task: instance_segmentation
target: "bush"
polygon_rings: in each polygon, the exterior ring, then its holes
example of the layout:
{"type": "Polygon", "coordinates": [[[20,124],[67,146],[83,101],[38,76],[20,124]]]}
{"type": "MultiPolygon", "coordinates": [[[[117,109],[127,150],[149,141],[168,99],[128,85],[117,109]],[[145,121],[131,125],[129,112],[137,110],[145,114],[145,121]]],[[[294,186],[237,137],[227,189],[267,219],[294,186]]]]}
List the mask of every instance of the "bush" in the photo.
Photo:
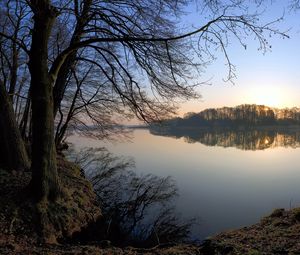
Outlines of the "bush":
{"type": "Polygon", "coordinates": [[[300,208],[296,208],[294,209],[293,209],[292,213],[293,211],[293,217],[298,221],[300,221],[300,208]]]}

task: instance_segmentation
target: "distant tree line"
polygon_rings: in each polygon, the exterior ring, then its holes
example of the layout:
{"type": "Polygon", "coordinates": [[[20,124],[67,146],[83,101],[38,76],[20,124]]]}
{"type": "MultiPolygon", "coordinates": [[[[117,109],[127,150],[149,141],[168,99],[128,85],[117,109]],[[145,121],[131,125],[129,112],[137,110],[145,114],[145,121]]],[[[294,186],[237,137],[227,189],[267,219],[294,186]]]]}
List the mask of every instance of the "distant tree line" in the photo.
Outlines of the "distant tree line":
{"type": "Polygon", "coordinates": [[[251,127],[251,126],[274,125],[300,125],[300,109],[295,107],[290,109],[287,108],[283,109],[273,108],[263,105],[248,104],[244,104],[234,107],[212,108],[204,110],[198,113],[188,113],[182,118],[175,118],[163,121],[162,124],[167,126],[174,127],[197,127],[206,126],[210,127],[235,126],[246,126],[251,127]]]}

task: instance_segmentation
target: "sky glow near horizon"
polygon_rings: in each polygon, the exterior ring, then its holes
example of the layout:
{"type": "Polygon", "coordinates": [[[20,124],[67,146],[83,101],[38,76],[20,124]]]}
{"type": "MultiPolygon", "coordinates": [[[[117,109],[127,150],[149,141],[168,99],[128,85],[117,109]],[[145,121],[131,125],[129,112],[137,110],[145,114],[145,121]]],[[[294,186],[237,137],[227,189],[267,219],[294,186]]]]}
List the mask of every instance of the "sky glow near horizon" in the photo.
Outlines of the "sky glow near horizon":
{"type": "MultiPolygon", "coordinates": [[[[234,84],[230,82],[224,82],[228,71],[223,57],[220,52],[215,55],[219,58],[207,68],[203,76],[199,81],[210,79],[210,85],[202,85],[197,90],[203,97],[199,100],[191,100],[180,105],[179,112],[180,117],[187,112],[198,112],[207,108],[214,108],[226,106],[234,106],[242,104],[263,104],[268,106],[281,108],[290,107],[300,107],[299,96],[300,98],[300,70],[299,66],[300,54],[300,11],[291,11],[287,10],[287,1],[276,1],[271,5],[267,5],[261,19],[267,21],[278,19],[285,11],[284,20],[277,24],[282,31],[288,31],[289,39],[283,39],[278,36],[274,36],[268,39],[272,49],[264,54],[262,51],[258,51],[258,42],[250,37],[244,41],[248,44],[246,51],[233,37],[227,49],[232,63],[235,65],[236,69],[235,73],[237,78],[233,80],[234,84]]],[[[187,15],[182,17],[184,23],[189,26],[196,26],[197,22],[197,14],[192,6],[187,9],[187,15]]]]}

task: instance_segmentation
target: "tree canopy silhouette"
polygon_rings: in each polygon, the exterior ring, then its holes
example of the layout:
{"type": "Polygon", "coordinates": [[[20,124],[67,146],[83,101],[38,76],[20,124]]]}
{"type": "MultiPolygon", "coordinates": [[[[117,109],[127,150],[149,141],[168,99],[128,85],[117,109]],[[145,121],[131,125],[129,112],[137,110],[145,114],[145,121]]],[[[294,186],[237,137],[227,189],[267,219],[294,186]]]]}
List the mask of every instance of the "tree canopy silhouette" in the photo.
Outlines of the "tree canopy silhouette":
{"type": "MultiPolygon", "coordinates": [[[[261,49],[266,51],[269,46],[266,38],[271,34],[286,36],[277,29],[275,25],[278,20],[263,24],[258,18],[258,12],[251,13],[252,8],[246,8],[251,4],[257,5],[257,1],[246,0],[230,1],[199,1],[199,25],[196,29],[180,27],[180,16],[189,1],[181,0],[102,1],[94,0],[76,0],[72,1],[60,0],[6,0],[1,2],[0,37],[1,69],[0,78],[13,101],[16,118],[21,128],[21,136],[31,142],[31,164],[32,176],[31,187],[38,200],[55,199],[61,192],[59,179],[57,174],[56,149],[70,124],[81,128],[94,123],[104,133],[115,124],[118,117],[126,117],[134,115],[143,120],[150,121],[171,115],[175,112],[177,99],[197,98],[199,95],[195,91],[195,86],[201,83],[201,73],[208,62],[213,61],[216,50],[221,50],[228,65],[228,79],[234,78],[234,67],[231,62],[226,47],[229,41],[235,38],[246,48],[245,37],[256,38],[261,49]]],[[[17,125],[0,129],[15,133],[19,132],[17,125]]],[[[19,136],[13,136],[22,143],[19,136]]],[[[7,146],[15,146],[15,142],[7,146]]],[[[23,144],[18,150],[24,148],[23,144]]]]}

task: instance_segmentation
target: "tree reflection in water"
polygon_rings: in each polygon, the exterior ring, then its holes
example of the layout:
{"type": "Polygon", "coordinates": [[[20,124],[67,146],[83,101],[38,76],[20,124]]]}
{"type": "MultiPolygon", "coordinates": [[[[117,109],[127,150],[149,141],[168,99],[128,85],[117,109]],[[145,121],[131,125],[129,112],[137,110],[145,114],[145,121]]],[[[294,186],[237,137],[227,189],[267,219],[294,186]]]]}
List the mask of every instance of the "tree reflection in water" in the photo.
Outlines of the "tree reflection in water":
{"type": "Polygon", "coordinates": [[[96,192],[98,201],[102,211],[103,217],[93,228],[88,230],[89,234],[88,241],[95,240],[108,239],[115,245],[123,246],[128,245],[147,247],[169,242],[183,242],[189,240],[191,226],[195,223],[195,219],[185,220],[181,219],[176,213],[175,209],[172,205],[178,193],[176,185],[174,181],[171,177],[159,177],[151,174],[139,175],[133,171],[134,167],[134,162],[133,158],[116,157],[104,148],[88,148],[76,153],[71,152],[69,158],[82,167],[88,179],[90,179],[96,192]]]}
{"type": "Polygon", "coordinates": [[[261,150],[269,148],[282,147],[291,147],[293,148],[300,147],[300,129],[291,130],[287,129],[288,130],[264,129],[246,129],[242,130],[234,129],[181,129],[151,128],[150,133],[154,135],[167,136],[177,138],[183,137],[186,142],[190,143],[194,143],[199,142],[205,145],[210,146],[233,147],[243,150],[261,150]]]}

